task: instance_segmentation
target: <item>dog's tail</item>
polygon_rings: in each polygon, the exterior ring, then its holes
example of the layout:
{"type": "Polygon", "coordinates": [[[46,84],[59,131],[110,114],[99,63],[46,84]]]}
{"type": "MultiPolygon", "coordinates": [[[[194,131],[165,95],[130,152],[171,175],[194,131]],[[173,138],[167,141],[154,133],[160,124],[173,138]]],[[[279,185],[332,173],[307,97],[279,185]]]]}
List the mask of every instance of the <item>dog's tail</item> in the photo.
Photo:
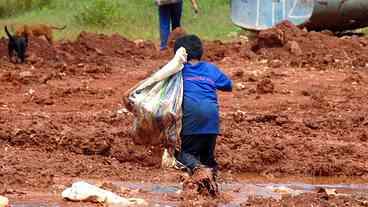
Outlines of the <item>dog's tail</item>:
{"type": "Polygon", "coordinates": [[[4,28],[7,35],[10,40],[14,40],[13,36],[9,33],[7,26],[4,27],[4,28]]]}
{"type": "Polygon", "coordinates": [[[63,30],[68,26],[65,25],[62,27],[51,26],[52,29],[59,30],[63,30]]]}

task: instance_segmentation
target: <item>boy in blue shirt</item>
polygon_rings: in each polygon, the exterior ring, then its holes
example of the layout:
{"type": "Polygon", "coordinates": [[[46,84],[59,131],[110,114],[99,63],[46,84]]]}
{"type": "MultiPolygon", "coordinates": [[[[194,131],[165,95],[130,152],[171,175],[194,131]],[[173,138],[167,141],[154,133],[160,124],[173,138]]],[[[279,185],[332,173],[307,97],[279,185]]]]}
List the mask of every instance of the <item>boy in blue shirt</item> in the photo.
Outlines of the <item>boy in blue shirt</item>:
{"type": "Polygon", "coordinates": [[[187,60],[182,71],[184,84],[183,95],[183,103],[182,107],[183,111],[183,124],[181,134],[181,150],[176,157],[179,163],[185,166],[192,174],[196,174],[196,170],[211,169],[213,173],[217,172],[218,166],[214,154],[217,136],[219,133],[219,108],[218,103],[217,90],[228,91],[232,91],[232,82],[217,66],[206,61],[201,61],[203,53],[203,47],[200,39],[194,35],[187,35],[176,40],[174,48],[175,51],[182,47],[186,49],[188,55],[187,60]]]}

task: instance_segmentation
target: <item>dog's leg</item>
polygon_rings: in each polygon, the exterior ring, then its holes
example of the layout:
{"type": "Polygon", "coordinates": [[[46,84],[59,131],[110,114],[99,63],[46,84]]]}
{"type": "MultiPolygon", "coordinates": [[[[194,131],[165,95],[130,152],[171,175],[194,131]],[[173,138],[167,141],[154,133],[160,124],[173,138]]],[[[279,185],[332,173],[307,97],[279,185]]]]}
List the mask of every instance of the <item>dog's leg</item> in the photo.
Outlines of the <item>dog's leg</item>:
{"type": "Polygon", "coordinates": [[[53,39],[52,34],[48,33],[49,34],[45,34],[45,36],[49,43],[50,44],[52,45],[53,43],[53,39]]]}
{"type": "Polygon", "coordinates": [[[8,55],[10,62],[14,62],[12,60],[12,58],[14,54],[14,50],[13,45],[10,45],[9,43],[8,48],[8,55]]]}
{"type": "Polygon", "coordinates": [[[24,63],[25,61],[25,56],[24,52],[23,52],[19,54],[20,63],[24,63]]]}
{"type": "Polygon", "coordinates": [[[8,48],[8,56],[10,60],[13,54],[13,50],[9,45],[8,48]]]}
{"type": "Polygon", "coordinates": [[[20,60],[20,55],[19,51],[15,51],[15,63],[18,64],[20,60]]]}

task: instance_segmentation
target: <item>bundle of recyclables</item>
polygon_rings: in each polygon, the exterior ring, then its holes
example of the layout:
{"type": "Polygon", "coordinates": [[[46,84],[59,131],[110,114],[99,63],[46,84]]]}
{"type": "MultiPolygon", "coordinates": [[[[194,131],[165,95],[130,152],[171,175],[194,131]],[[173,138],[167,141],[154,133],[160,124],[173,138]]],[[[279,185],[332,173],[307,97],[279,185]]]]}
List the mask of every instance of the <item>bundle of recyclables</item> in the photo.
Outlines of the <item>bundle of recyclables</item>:
{"type": "Polygon", "coordinates": [[[146,79],[140,82],[130,90],[126,104],[128,105],[128,109],[135,115],[134,125],[135,137],[134,141],[138,144],[155,146],[160,145],[165,147],[162,159],[162,167],[170,167],[174,165],[175,161],[174,156],[174,151],[179,147],[179,137],[182,125],[182,111],[183,85],[182,70],[186,61],[187,56],[185,48],[179,48],[176,53],[173,59],[160,69],[146,79]]]}

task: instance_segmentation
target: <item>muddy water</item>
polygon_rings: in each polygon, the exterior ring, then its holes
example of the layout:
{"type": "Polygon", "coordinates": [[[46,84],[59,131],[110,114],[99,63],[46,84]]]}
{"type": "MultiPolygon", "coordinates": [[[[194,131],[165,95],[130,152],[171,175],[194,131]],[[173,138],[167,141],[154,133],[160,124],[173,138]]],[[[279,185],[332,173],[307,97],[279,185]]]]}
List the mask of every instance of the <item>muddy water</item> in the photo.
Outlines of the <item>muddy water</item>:
{"type": "MultiPolygon", "coordinates": [[[[302,193],[315,191],[320,188],[331,189],[335,189],[338,193],[368,195],[368,184],[367,180],[348,178],[335,178],[331,177],[325,178],[290,178],[267,179],[263,177],[246,175],[238,177],[242,178],[239,181],[223,182],[220,186],[221,191],[232,197],[231,203],[218,205],[220,206],[229,207],[240,206],[240,204],[246,202],[250,196],[258,196],[266,198],[271,198],[280,199],[283,194],[298,195],[302,193]]],[[[144,198],[153,206],[177,206],[180,201],[180,194],[182,187],[179,183],[150,183],[128,182],[123,182],[113,181],[111,184],[119,189],[124,189],[130,192],[135,192],[134,197],[144,198]]],[[[48,198],[46,202],[35,202],[32,198],[33,202],[14,202],[11,207],[51,207],[68,206],[68,204],[61,204],[48,198]]]]}
{"type": "MultiPolygon", "coordinates": [[[[219,205],[229,207],[236,206],[240,206],[240,204],[246,202],[250,196],[260,196],[260,197],[280,199],[283,194],[298,195],[302,193],[311,192],[320,188],[331,189],[335,189],[339,192],[350,193],[350,194],[363,193],[368,195],[368,184],[309,184],[300,182],[280,183],[260,183],[238,182],[230,182],[226,183],[222,183],[220,187],[221,191],[222,192],[226,193],[232,197],[232,203],[219,205]]],[[[149,202],[158,206],[175,206],[179,203],[166,201],[162,199],[164,194],[167,196],[174,197],[178,196],[181,191],[181,186],[177,184],[154,184],[148,183],[144,184],[124,183],[114,183],[117,185],[134,190],[138,190],[142,192],[147,192],[148,196],[146,198],[149,202]]]]}

